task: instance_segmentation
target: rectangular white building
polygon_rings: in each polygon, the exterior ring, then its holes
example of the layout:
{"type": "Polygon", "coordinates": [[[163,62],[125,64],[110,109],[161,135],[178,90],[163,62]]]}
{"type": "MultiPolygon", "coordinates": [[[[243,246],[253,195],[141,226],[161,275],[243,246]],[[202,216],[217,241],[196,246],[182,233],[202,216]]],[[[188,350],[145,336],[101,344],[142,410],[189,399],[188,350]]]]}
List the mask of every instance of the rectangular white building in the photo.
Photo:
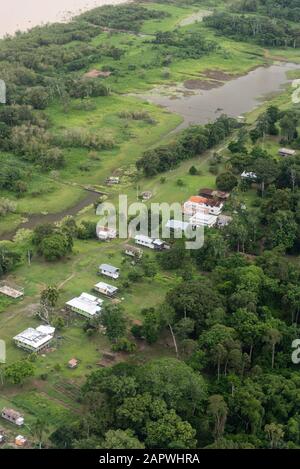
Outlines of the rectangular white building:
{"type": "Polygon", "coordinates": [[[66,303],[67,308],[68,308],[72,311],[90,319],[94,317],[100,313],[102,308],[101,307],[103,300],[87,293],[83,292],[80,296],[72,299],[66,303]]]}
{"type": "Polygon", "coordinates": [[[52,340],[55,332],[55,328],[47,325],[41,325],[35,329],[33,328],[29,328],[25,330],[13,338],[13,339],[17,346],[27,351],[32,352],[39,352],[48,346],[52,340]]]}
{"type": "Polygon", "coordinates": [[[97,230],[96,231],[98,239],[102,240],[103,241],[108,241],[116,238],[117,236],[117,231],[104,226],[97,226],[97,230]]]}
{"type": "Polygon", "coordinates": [[[9,408],[3,408],[1,414],[2,418],[18,426],[22,426],[24,423],[24,417],[17,411],[13,409],[9,408]]]}
{"type": "Polygon", "coordinates": [[[162,240],[158,239],[153,239],[147,236],[143,235],[136,235],[134,239],[135,239],[135,243],[144,247],[146,247],[152,249],[161,250],[165,248],[166,247],[166,243],[162,240]]]}
{"type": "Polygon", "coordinates": [[[113,266],[108,264],[101,264],[99,267],[99,272],[103,275],[110,277],[114,279],[118,279],[120,274],[119,268],[113,266]]]}
{"type": "Polygon", "coordinates": [[[280,148],[278,152],[280,156],[294,156],[296,153],[296,151],[292,149],[284,148],[280,148]]]}
{"type": "Polygon", "coordinates": [[[104,282],[100,282],[94,285],[94,290],[97,291],[97,292],[109,297],[112,297],[117,293],[118,289],[117,287],[111,285],[104,282]]]}

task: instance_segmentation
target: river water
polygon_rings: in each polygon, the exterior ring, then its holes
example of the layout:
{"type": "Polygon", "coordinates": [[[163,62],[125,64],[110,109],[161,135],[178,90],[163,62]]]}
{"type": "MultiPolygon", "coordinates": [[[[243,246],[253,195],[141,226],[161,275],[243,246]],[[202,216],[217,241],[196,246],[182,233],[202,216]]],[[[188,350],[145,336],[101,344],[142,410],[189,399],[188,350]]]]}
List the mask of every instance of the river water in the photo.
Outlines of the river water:
{"type": "MultiPolygon", "coordinates": [[[[300,69],[300,65],[288,63],[279,63],[268,67],[259,67],[245,75],[230,80],[218,87],[210,89],[188,89],[184,85],[178,86],[173,89],[161,87],[154,89],[146,95],[135,95],[154,103],[166,107],[169,111],[177,113],[183,116],[184,122],[176,130],[195,123],[204,124],[215,120],[220,114],[224,113],[232,117],[236,117],[250,111],[270,94],[278,92],[290,81],[287,76],[288,71],[300,69]]],[[[45,22],[64,21],[74,14],[99,5],[124,3],[124,0],[13,0],[4,2],[1,0],[0,21],[0,36],[9,33],[13,33],[18,29],[25,30],[29,27],[45,22]]],[[[28,216],[28,221],[19,227],[32,228],[38,223],[47,221],[52,222],[56,221],[67,215],[74,215],[83,208],[91,203],[97,198],[96,194],[89,193],[75,206],[56,214],[28,216]]],[[[9,239],[14,236],[14,232],[0,236],[0,239],[9,239]]]]}
{"type": "Polygon", "coordinates": [[[124,3],[126,0],[0,0],[0,38],[7,34],[12,34],[18,30],[24,31],[34,26],[51,22],[64,21],[75,15],[95,7],[108,4],[117,4],[124,3]]]}
{"type": "Polygon", "coordinates": [[[162,87],[155,88],[148,94],[138,95],[143,99],[167,108],[168,110],[179,114],[184,118],[184,122],[177,129],[184,128],[191,124],[204,124],[214,121],[219,115],[224,113],[232,117],[237,117],[254,109],[262,100],[266,99],[268,95],[278,92],[287,84],[291,81],[287,76],[287,72],[300,69],[300,64],[286,63],[280,63],[266,67],[259,67],[251,71],[247,74],[231,80],[221,86],[205,90],[191,90],[184,88],[184,86],[172,88],[162,87]]]}

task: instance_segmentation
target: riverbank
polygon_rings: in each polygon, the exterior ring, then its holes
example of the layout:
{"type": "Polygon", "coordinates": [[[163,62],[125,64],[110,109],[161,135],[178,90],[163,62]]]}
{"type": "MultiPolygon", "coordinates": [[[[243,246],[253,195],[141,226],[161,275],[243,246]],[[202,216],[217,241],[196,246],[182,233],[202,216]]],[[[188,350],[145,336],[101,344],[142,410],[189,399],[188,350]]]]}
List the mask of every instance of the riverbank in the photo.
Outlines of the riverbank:
{"type": "MultiPolygon", "coordinates": [[[[172,132],[192,123],[205,123],[214,119],[223,112],[236,116],[244,112],[249,112],[260,100],[262,95],[280,91],[280,86],[289,81],[284,78],[285,70],[283,64],[278,77],[265,67],[272,63],[272,57],[281,57],[284,51],[275,50],[267,54],[265,50],[255,45],[242,43],[222,38],[222,46],[216,51],[202,56],[199,60],[175,57],[168,66],[160,67],[158,54],[153,45],[154,31],[165,32],[180,27],[182,32],[201,32],[210,40],[219,40],[200,23],[193,20],[207,14],[207,10],[194,6],[179,7],[173,4],[147,3],[145,8],[166,13],[164,18],[147,20],[140,26],[140,35],[122,31],[102,31],[88,43],[92,47],[100,47],[102,43],[122,51],[119,60],[104,55],[99,62],[80,72],[75,72],[74,76],[79,77],[91,69],[113,69],[111,76],[101,80],[111,88],[111,95],[88,100],[72,99],[67,107],[59,101],[52,102],[45,111],[51,125],[51,133],[58,135],[67,131],[80,130],[108,136],[114,143],[112,149],[93,152],[85,148],[64,148],[65,166],[57,171],[50,181],[48,175],[31,165],[27,191],[20,198],[7,191],[1,191],[0,197],[8,197],[17,203],[17,212],[2,218],[0,222],[0,238],[4,239],[7,232],[11,238],[18,228],[33,228],[38,221],[57,221],[67,215],[76,215],[81,208],[90,204],[90,200],[85,201],[86,194],[77,187],[96,186],[105,191],[105,181],[108,176],[121,174],[121,184],[111,192],[112,199],[118,192],[131,193],[136,178],[135,163],[144,151],[167,139],[172,139],[172,132]],[[148,103],[147,98],[152,89],[166,89],[166,95],[157,97],[159,102],[148,103]],[[178,96],[169,96],[170,89],[179,90],[178,96]],[[208,88],[198,91],[199,80],[208,88]],[[140,113],[141,119],[131,118],[136,113],[140,113]],[[162,107],[166,99],[169,108],[162,107]],[[254,93],[247,93],[252,85],[254,93]],[[253,75],[257,77],[257,82],[253,81],[253,75]]],[[[297,56],[294,50],[285,51],[286,58],[291,61],[297,56]]],[[[6,159],[16,161],[15,156],[7,154],[6,159]]],[[[143,181],[143,185],[148,185],[148,181],[143,181]]]]}
{"type": "Polygon", "coordinates": [[[205,79],[195,79],[187,81],[178,86],[163,86],[155,88],[148,94],[134,95],[142,99],[165,108],[170,112],[179,114],[183,118],[183,122],[176,130],[182,129],[190,125],[197,124],[203,125],[214,120],[222,114],[236,118],[250,112],[270,95],[282,92],[284,87],[293,81],[287,77],[289,72],[300,71],[300,64],[285,63],[261,67],[257,67],[246,74],[235,77],[218,70],[208,70],[203,75],[205,79]]]}
{"type": "Polygon", "coordinates": [[[96,7],[109,4],[116,5],[126,3],[130,0],[54,0],[43,2],[39,0],[28,0],[24,1],[16,0],[10,0],[10,2],[5,2],[1,5],[0,28],[0,39],[6,35],[12,35],[19,31],[23,32],[36,26],[57,22],[68,22],[72,17],[96,7]]]}

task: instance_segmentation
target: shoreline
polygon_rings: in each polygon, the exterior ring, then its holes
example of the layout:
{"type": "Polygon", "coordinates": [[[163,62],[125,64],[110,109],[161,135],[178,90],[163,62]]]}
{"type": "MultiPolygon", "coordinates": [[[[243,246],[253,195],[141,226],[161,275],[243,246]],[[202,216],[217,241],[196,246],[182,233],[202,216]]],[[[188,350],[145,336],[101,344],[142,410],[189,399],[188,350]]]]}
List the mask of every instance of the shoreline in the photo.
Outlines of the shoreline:
{"type": "MultiPolygon", "coordinates": [[[[67,5],[64,7],[60,8],[59,5],[56,11],[52,10],[52,6],[47,12],[47,20],[43,20],[45,8],[41,8],[41,10],[36,11],[36,5],[32,3],[30,15],[26,20],[25,11],[20,10],[20,18],[16,17],[16,25],[11,25],[11,27],[6,26],[9,22],[9,17],[15,15],[16,12],[12,13],[14,6],[9,6],[9,10],[4,10],[2,13],[2,19],[0,23],[0,41],[5,39],[8,37],[13,38],[18,32],[25,34],[35,27],[41,27],[57,23],[68,23],[74,18],[88,11],[107,5],[118,5],[132,2],[135,0],[83,0],[81,6],[77,5],[73,5],[73,7],[67,5]],[[4,27],[9,28],[2,31],[2,22],[4,27]],[[22,24],[18,24],[18,20],[22,22],[22,24]],[[34,10],[36,17],[34,16],[34,10]]],[[[12,2],[19,0],[12,0],[12,2]]]]}

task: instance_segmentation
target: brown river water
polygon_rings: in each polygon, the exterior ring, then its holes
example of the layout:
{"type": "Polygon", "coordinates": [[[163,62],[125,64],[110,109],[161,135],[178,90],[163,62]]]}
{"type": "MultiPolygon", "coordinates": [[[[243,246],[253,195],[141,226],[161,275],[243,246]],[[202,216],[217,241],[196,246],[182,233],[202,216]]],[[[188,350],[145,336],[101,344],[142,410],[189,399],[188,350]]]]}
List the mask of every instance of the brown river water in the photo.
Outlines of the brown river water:
{"type": "Polygon", "coordinates": [[[92,8],[108,4],[117,4],[124,3],[126,0],[0,0],[0,38],[7,34],[12,34],[18,30],[24,31],[37,25],[60,21],[66,21],[75,15],[83,12],[92,8]]]}
{"type": "Polygon", "coordinates": [[[287,77],[287,72],[295,70],[300,70],[300,64],[280,62],[280,63],[265,67],[261,66],[251,71],[247,74],[226,82],[221,86],[203,90],[187,89],[182,85],[178,87],[168,88],[163,86],[155,88],[146,94],[140,95],[135,95],[143,99],[166,108],[170,111],[178,114],[182,116],[184,121],[176,130],[186,127],[191,124],[205,124],[213,121],[221,114],[226,114],[232,117],[237,117],[251,111],[256,107],[270,95],[279,92],[286,85],[292,81],[287,77]]]}

